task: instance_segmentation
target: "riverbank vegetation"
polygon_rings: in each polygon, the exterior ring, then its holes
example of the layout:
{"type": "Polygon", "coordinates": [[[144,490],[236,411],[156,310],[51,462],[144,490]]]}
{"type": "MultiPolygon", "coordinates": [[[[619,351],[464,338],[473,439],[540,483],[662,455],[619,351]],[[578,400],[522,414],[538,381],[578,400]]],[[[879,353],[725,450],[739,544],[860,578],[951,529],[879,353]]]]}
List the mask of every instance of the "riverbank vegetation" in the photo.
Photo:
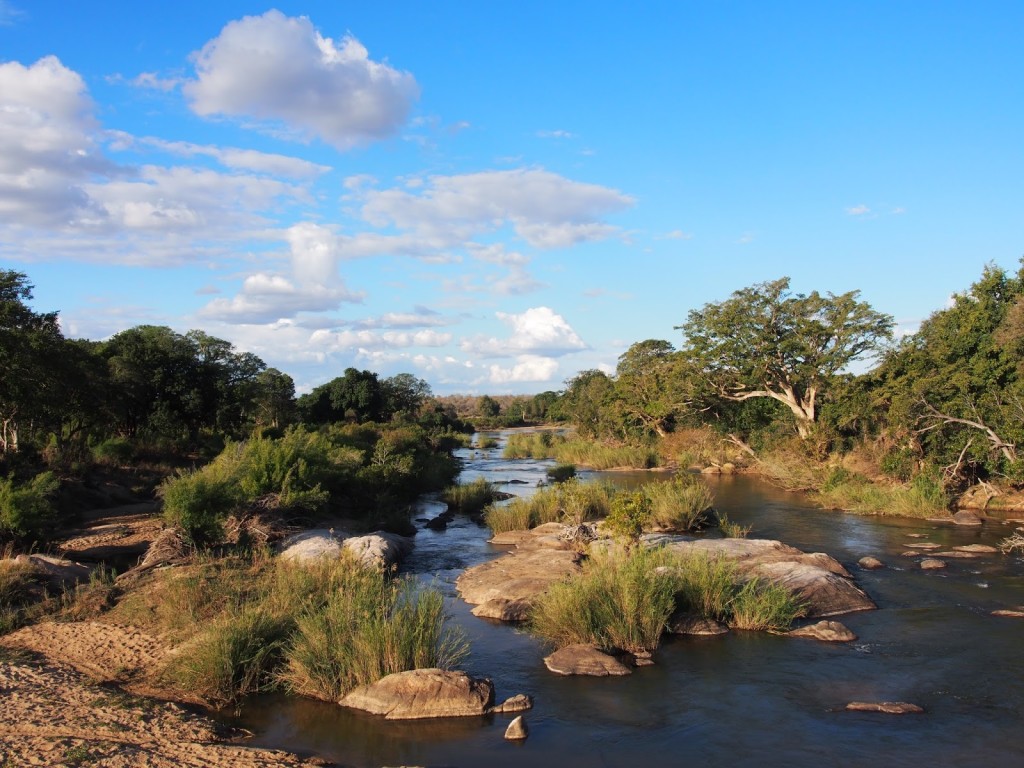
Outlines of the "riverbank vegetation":
{"type": "Polygon", "coordinates": [[[591,455],[615,454],[623,465],[641,468],[661,465],[759,472],[785,487],[813,492],[821,504],[855,511],[929,517],[946,514],[950,505],[970,486],[986,482],[990,496],[1024,487],[1024,460],[1017,455],[1024,433],[1024,271],[1014,274],[989,265],[977,281],[924,321],[916,332],[892,339],[893,319],[872,309],[854,290],[843,294],[795,293],[786,278],[739,289],[728,298],[692,311],[680,325],[681,344],[653,338],[633,344],[620,358],[614,374],[591,369],[575,375],[548,409],[549,418],[573,426],[573,437],[526,438],[510,446],[510,455],[545,456],[586,466],[610,466],[605,462],[563,453],[568,444],[587,445],[591,455]]]}

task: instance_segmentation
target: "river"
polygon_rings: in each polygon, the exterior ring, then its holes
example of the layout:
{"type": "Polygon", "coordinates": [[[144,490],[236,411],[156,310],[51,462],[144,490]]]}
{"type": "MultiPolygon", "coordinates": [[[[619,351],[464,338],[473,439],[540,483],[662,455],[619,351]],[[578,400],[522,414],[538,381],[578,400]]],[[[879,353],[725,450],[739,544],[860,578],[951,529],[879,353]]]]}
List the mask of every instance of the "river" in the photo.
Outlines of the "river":
{"type": "MultiPolygon", "coordinates": [[[[837,644],[738,631],[719,638],[667,638],[657,650],[654,665],[616,679],[561,678],[548,672],[541,661],[548,649],[515,627],[474,617],[456,594],[454,582],[463,569],[504,553],[485,542],[489,531],[459,516],[443,532],[421,529],[404,570],[437,587],[447,596],[451,620],[464,629],[472,645],[465,671],[494,680],[498,700],[520,692],[533,695],[536,707],[525,715],[531,734],[524,743],[506,742],[502,737],[510,715],[398,724],[324,703],[275,695],[249,699],[238,721],[256,734],[253,744],[312,754],[350,766],[410,765],[563,768],[574,766],[879,766],[1024,766],[1024,620],[991,616],[993,610],[1024,605],[1024,557],[998,554],[953,561],[943,571],[921,571],[916,560],[902,555],[909,543],[932,542],[948,547],[977,543],[997,545],[1014,527],[990,522],[978,529],[912,520],[851,515],[812,508],[801,495],[783,492],[749,476],[708,477],[717,509],[739,524],[752,526],[751,537],[778,539],[804,550],[827,552],[844,563],[880,609],[837,617],[860,637],[855,643],[837,644]],[[909,701],[925,708],[925,714],[897,716],[843,711],[844,704],[851,701],[909,701]],[[867,554],[880,558],[888,567],[873,571],[860,570],[856,561],[867,554]]],[[[464,451],[463,483],[483,476],[516,495],[530,495],[544,479],[548,461],[501,459],[504,434],[496,434],[500,442],[493,451],[464,451]]],[[[583,478],[605,476],[620,484],[659,479],[656,473],[584,473],[583,478]]],[[[425,500],[422,517],[441,510],[425,500]]]]}

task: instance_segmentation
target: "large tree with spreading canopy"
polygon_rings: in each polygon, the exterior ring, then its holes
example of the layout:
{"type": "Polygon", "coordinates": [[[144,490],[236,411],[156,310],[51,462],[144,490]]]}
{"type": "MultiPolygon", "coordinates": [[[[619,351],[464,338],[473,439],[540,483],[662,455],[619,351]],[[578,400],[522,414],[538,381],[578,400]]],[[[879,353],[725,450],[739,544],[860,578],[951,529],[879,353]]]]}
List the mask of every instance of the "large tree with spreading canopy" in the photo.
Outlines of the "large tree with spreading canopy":
{"type": "Polygon", "coordinates": [[[810,436],[816,422],[819,397],[832,378],[855,360],[876,351],[891,337],[893,318],[872,309],[868,303],[858,300],[858,290],[838,295],[813,293],[806,295],[791,292],[788,276],[735,291],[726,301],[706,304],[702,309],[691,311],[682,329],[686,338],[682,351],[694,363],[709,386],[722,398],[735,401],[768,397],[785,404],[794,415],[799,436],[810,436]]]}

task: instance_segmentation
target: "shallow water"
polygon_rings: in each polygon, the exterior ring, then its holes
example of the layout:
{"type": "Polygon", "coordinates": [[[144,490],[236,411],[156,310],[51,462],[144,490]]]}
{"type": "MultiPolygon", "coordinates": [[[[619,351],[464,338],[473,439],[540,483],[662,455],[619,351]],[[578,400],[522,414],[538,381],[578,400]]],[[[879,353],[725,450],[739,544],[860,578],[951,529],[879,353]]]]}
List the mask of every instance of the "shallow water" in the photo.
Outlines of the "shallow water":
{"type": "MultiPolygon", "coordinates": [[[[487,530],[460,516],[443,533],[422,529],[404,569],[439,587],[449,599],[451,619],[465,629],[473,648],[465,670],[494,679],[498,700],[522,692],[535,696],[535,708],[526,715],[531,737],[523,743],[504,742],[502,735],[511,716],[394,724],[319,702],[270,695],[248,701],[240,723],[256,733],[255,744],[320,755],[345,765],[508,766],[539,768],[578,766],[676,766],[694,763],[737,766],[796,766],[825,764],[843,766],[1014,766],[1024,764],[1024,682],[1024,620],[992,617],[990,611],[1024,604],[1024,558],[989,554],[973,560],[949,560],[945,571],[923,572],[904,553],[908,543],[934,542],[946,547],[974,543],[995,544],[1014,529],[996,522],[975,530],[937,523],[856,516],[810,508],[800,495],[784,493],[750,477],[709,477],[717,509],[741,524],[753,526],[752,538],[776,538],[808,551],[826,551],[845,564],[880,609],[838,618],[860,636],[856,643],[837,645],[757,633],[735,632],[720,638],[671,638],[655,654],[656,665],[619,679],[560,678],[546,671],[541,660],[546,651],[536,640],[510,626],[474,617],[455,593],[454,582],[461,570],[504,552],[486,543],[487,530]],[[910,701],[926,708],[925,715],[892,716],[841,711],[852,700],[910,701]],[[858,569],[856,560],[870,553],[888,565],[877,572],[858,569]]],[[[499,448],[465,455],[464,482],[483,475],[517,495],[529,495],[541,481],[549,462],[501,460],[499,448]]],[[[605,475],[622,484],[662,477],[645,473],[605,475]]]]}

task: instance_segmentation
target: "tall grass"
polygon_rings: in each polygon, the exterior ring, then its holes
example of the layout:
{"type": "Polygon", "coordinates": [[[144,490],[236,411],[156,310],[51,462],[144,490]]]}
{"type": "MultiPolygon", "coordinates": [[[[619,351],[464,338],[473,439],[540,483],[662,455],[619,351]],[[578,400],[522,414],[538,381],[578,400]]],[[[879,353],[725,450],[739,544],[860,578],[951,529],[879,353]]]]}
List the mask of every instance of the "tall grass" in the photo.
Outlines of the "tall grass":
{"type": "Polygon", "coordinates": [[[734,628],[744,630],[771,631],[780,631],[787,630],[795,619],[805,614],[805,606],[788,591],[784,587],[754,578],[743,584],[729,601],[729,624],[734,628]]]}
{"type": "Polygon", "coordinates": [[[25,619],[27,608],[33,600],[34,569],[30,566],[6,558],[0,561],[0,636],[18,628],[25,619]]]}
{"type": "Polygon", "coordinates": [[[305,613],[297,619],[297,629],[286,649],[286,662],[278,677],[295,693],[334,702],[357,686],[373,682],[391,673],[426,667],[451,668],[464,657],[467,648],[461,634],[444,628],[443,597],[435,590],[419,591],[412,580],[404,579],[394,582],[356,576],[346,586],[331,593],[322,609],[305,613]]]}
{"type": "Polygon", "coordinates": [[[630,468],[647,469],[661,466],[662,462],[657,450],[653,448],[567,438],[559,433],[547,431],[516,433],[510,435],[503,453],[504,458],[515,459],[523,458],[544,459],[553,459],[562,464],[571,464],[601,470],[617,468],[630,468]]]}
{"type": "Polygon", "coordinates": [[[695,554],[690,556],[682,557],[673,564],[676,575],[678,607],[696,616],[722,621],[728,620],[730,613],[730,604],[736,591],[736,576],[734,566],[724,558],[708,556],[704,554],[695,554]]]}
{"type": "Polygon", "coordinates": [[[539,459],[554,458],[556,447],[566,442],[566,437],[562,434],[550,431],[530,431],[528,432],[516,432],[509,435],[503,452],[503,457],[509,459],[539,459]]]}
{"type": "Polygon", "coordinates": [[[695,530],[708,522],[708,511],[712,508],[713,499],[710,489],[699,477],[685,473],[676,474],[670,482],[649,483],[643,486],[643,490],[650,502],[650,515],[645,527],[663,530],[682,531],[695,530]]]}
{"type": "Polygon", "coordinates": [[[446,666],[457,662],[466,649],[461,636],[444,628],[443,598],[436,589],[420,589],[413,580],[392,579],[378,569],[366,567],[349,554],[335,560],[321,559],[308,565],[277,560],[258,553],[253,559],[201,557],[176,573],[155,574],[154,583],[131,594],[114,609],[114,616],[180,642],[184,641],[163,672],[164,679],[184,693],[216,705],[228,704],[251,692],[285,685],[305,695],[328,698],[346,686],[369,682],[391,672],[425,666],[446,666]]]}
{"type": "Polygon", "coordinates": [[[530,624],[531,631],[556,647],[580,643],[592,644],[603,649],[636,652],[654,650],[667,621],[675,606],[676,581],[670,570],[658,567],[666,562],[662,552],[638,548],[627,554],[596,554],[586,561],[582,573],[566,581],[554,585],[535,603],[530,624]]]}
{"type": "Polygon", "coordinates": [[[583,483],[574,477],[564,482],[539,490],[529,498],[517,497],[502,505],[492,505],[485,510],[484,521],[495,534],[516,530],[525,530],[547,522],[559,522],[577,524],[606,516],[611,509],[611,499],[617,491],[608,483],[583,483]]]}
{"type": "Polygon", "coordinates": [[[454,485],[447,488],[442,492],[441,497],[450,510],[467,514],[476,514],[483,510],[487,505],[493,503],[498,496],[498,491],[492,483],[483,478],[479,478],[470,483],[454,485]]]}

